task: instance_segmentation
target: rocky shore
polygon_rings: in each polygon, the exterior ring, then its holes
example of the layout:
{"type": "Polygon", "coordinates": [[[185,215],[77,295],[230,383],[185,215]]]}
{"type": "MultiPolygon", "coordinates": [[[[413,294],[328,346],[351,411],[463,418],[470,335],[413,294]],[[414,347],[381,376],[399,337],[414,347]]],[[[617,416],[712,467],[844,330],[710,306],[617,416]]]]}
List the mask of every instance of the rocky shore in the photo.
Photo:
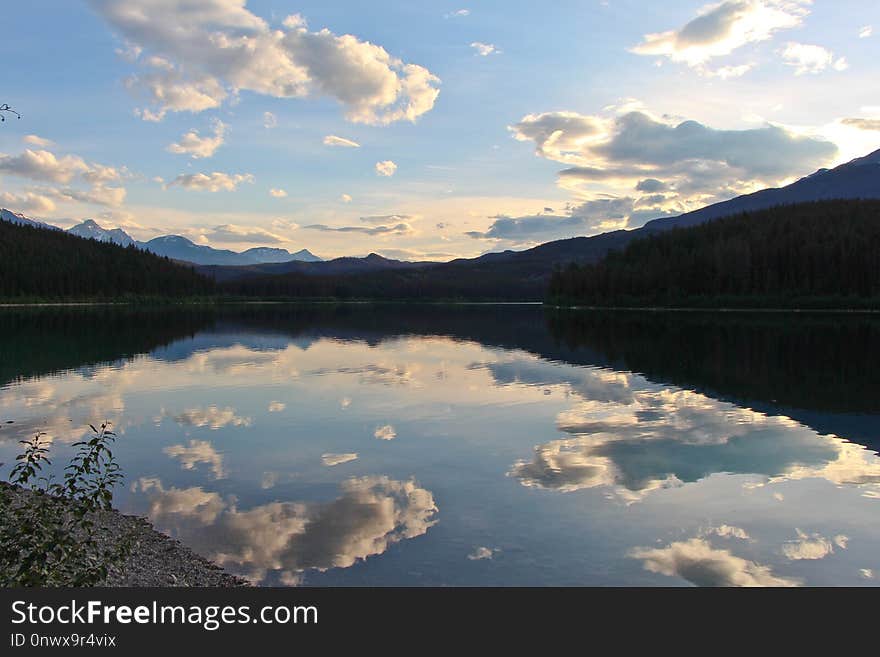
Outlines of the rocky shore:
{"type": "MultiPolygon", "coordinates": [[[[149,521],[143,517],[125,515],[115,510],[98,512],[95,517],[96,530],[94,535],[97,541],[111,547],[127,541],[131,548],[127,559],[119,564],[112,566],[106,578],[98,586],[117,587],[227,587],[250,586],[247,580],[225,572],[222,568],[186,547],[177,540],[155,530],[149,521]]],[[[32,494],[21,489],[4,486],[0,494],[19,497],[32,494]]]]}

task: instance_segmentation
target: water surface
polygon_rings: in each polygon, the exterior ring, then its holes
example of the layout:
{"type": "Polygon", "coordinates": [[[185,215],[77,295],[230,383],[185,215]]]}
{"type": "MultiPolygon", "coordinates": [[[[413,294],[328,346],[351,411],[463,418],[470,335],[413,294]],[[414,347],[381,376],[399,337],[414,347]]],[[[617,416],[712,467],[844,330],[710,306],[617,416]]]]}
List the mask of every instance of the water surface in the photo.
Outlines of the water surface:
{"type": "Polygon", "coordinates": [[[19,439],[45,431],[60,462],[91,424],[110,419],[120,436],[116,453],[127,475],[115,501],[123,511],[148,515],[155,525],[232,571],[265,585],[876,585],[880,580],[880,376],[880,322],[870,316],[551,312],[537,306],[267,306],[221,309],[36,309],[0,311],[0,461],[11,462],[19,439]]]}

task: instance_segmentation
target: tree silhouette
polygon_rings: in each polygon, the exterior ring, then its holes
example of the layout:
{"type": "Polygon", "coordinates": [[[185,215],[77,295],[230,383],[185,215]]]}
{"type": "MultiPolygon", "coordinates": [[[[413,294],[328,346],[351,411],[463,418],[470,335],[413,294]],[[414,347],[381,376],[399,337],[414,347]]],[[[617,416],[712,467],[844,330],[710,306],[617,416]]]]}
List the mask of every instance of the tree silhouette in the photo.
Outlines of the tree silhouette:
{"type": "Polygon", "coordinates": [[[5,113],[10,113],[15,115],[19,120],[21,117],[21,115],[7,104],[3,103],[4,104],[0,104],[0,122],[5,122],[6,118],[5,117],[5,113]]]}

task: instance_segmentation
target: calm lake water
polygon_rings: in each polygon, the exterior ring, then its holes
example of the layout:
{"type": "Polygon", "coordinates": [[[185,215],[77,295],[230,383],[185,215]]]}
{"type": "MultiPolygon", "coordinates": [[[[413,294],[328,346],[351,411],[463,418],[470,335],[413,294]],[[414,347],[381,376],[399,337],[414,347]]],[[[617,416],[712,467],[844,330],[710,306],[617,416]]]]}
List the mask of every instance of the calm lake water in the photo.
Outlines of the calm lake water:
{"type": "Polygon", "coordinates": [[[110,420],[119,434],[117,456],[127,475],[115,503],[125,512],[147,515],[160,528],[236,573],[269,585],[878,585],[880,579],[880,319],[869,316],[559,312],[536,306],[266,306],[216,309],[9,309],[0,311],[0,457],[4,478],[21,439],[43,430],[52,438],[57,465],[92,423],[110,420]]]}

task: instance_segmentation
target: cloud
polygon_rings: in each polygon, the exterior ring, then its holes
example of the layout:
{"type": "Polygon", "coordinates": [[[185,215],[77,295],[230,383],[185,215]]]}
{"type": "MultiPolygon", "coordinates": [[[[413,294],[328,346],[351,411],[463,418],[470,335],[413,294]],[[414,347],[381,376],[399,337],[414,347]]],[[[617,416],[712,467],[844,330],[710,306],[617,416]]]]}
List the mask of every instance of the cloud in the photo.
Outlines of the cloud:
{"type": "Polygon", "coordinates": [[[376,163],[375,168],[377,174],[381,176],[388,177],[393,176],[396,172],[397,168],[397,164],[390,160],[382,161],[376,163]]]}
{"type": "Polygon", "coordinates": [[[348,479],[341,484],[339,497],[329,502],[273,502],[242,511],[230,500],[223,500],[219,494],[196,487],[187,489],[165,488],[158,479],[141,478],[134,489],[148,497],[150,519],[163,531],[172,532],[190,547],[221,565],[261,583],[297,581],[304,571],[349,567],[360,561],[385,552],[391,545],[423,535],[436,523],[437,507],[430,491],[423,489],[414,481],[398,481],[380,476],[348,479]]]}
{"type": "Polygon", "coordinates": [[[471,13],[469,9],[464,8],[450,12],[444,15],[444,18],[454,18],[467,17],[471,13]]]}
{"type": "Polygon", "coordinates": [[[0,203],[7,207],[11,207],[18,211],[39,214],[50,213],[56,209],[56,203],[49,197],[41,194],[30,192],[19,193],[19,194],[8,192],[0,192],[0,203]]]}
{"type": "Polygon", "coordinates": [[[77,176],[90,183],[101,183],[121,179],[122,175],[118,169],[98,164],[90,164],[77,155],[66,155],[59,157],[50,151],[42,149],[35,150],[27,149],[17,155],[0,154],[0,172],[37,181],[68,184],[77,176]]]}
{"type": "Polygon", "coordinates": [[[263,124],[264,128],[269,129],[274,129],[278,124],[276,115],[271,112],[267,111],[263,113],[263,124]]]}
{"type": "Polygon", "coordinates": [[[859,38],[870,38],[873,34],[873,25],[866,25],[860,29],[858,34],[859,38]]]}
{"type": "Polygon", "coordinates": [[[326,232],[356,233],[360,233],[371,236],[396,235],[403,235],[410,234],[414,232],[411,226],[408,223],[402,222],[392,225],[379,225],[371,227],[363,226],[353,226],[333,227],[323,224],[316,224],[304,226],[304,229],[316,230],[326,232]]]}
{"type": "Polygon", "coordinates": [[[179,424],[197,427],[207,427],[214,431],[227,426],[245,427],[251,425],[251,418],[236,415],[235,410],[229,407],[222,408],[212,405],[205,408],[191,408],[175,416],[174,420],[179,424]]]}
{"type": "Polygon", "coordinates": [[[193,470],[197,464],[205,463],[210,465],[215,479],[221,479],[227,477],[223,465],[223,456],[213,446],[210,441],[202,440],[190,440],[188,446],[180,444],[167,447],[163,449],[163,453],[179,461],[183,469],[193,470]]]}
{"type": "Polygon", "coordinates": [[[330,453],[321,455],[323,466],[331,467],[353,461],[358,459],[358,453],[349,453],[335,454],[330,453]]]}
{"type": "Polygon", "coordinates": [[[268,407],[268,412],[281,412],[286,408],[286,404],[282,402],[276,401],[272,401],[268,407]]]}
{"type": "Polygon", "coordinates": [[[494,44],[490,44],[479,42],[472,42],[469,46],[475,50],[477,55],[485,57],[494,54],[499,54],[502,52],[498,50],[494,44]]]}
{"type": "Polygon", "coordinates": [[[344,203],[351,203],[353,199],[349,194],[343,194],[340,196],[340,200],[344,203]]]}
{"type": "Polygon", "coordinates": [[[822,559],[834,552],[834,546],[845,549],[848,542],[848,537],[841,535],[836,536],[832,539],[828,539],[818,534],[809,535],[797,529],[797,539],[785,543],[782,547],[783,554],[790,560],[815,560],[822,559]]]}
{"type": "Polygon", "coordinates": [[[818,74],[830,67],[838,71],[845,70],[848,66],[847,60],[843,57],[836,58],[833,52],[821,46],[792,42],[788,42],[782,49],[778,51],[784,62],[788,65],[794,67],[796,75],[813,74],[818,74]]]}
{"type": "Polygon", "coordinates": [[[214,120],[213,125],[213,129],[214,133],[212,137],[201,137],[197,130],[191,130],[183,135],[178,142],[170,144],[167,149],[170,152],[178,154],[188,154],[195,159],[211,157],[224,142],[225,132],[227,126],[221,120],[214,120]]]}
{"type": "Polygon", "coordinates": [[[880,119],[850,118],[846,118],[842,120],[843,124],[857,128],[861,130],[874,131],[880,131],[880,119]]]}
{"type": "Polygon", "coordinates": [[[259,227],[247,226],[240,226],[232,224],[224,224],[212,228],[208,231],[202,233],[208,240],[216,242],[268,244],[280,244],[286,242],[284,238],[259,227]]]}
{"type": "Polygon", "coordinates": [[[360,217],[360,221],[366,223],[375,225],[378,224],[384,224],[404,222],[409,221],[414,218],[410,215],[402,214],[390,214],[388,215],[373,215],[360,217]]]}
{"type": "Polygon", "coordinates": [[[140,113],[143,119],[161,120],[168,111],[198,112],[218,107],[229,97],[245,91],[276,98],[333,97],[344,106],[346,118],[352,122],[382,125],[402,120],[413,121],[432,109],[439,92],[439,79],[426,68],[394,58],[384,48],[350,35],[337,35],[326,29],[311,32],[304,18],[294,14],[275,26],[248,10],[244,0],[203,0],[196,4],[186,0],[142,0],[134,11],[126,0],[90,0],[93,7],[126,42],[140,49],[135,59],[145,70],[129,78],[128,87],[145,91],[153,107],[140,113]]]}
{"type": "Polygon", "coordinates": [[[99,205],[112,206],[118,206],[122,204],[126,198],[127,192],[125,188],[119,187],[110,187],[102,185],[96,185],[88,190],[84,190],[72,188],[42,188],[40,192],[61,201],[72,201],[99,205]]]}
{"type": "Polygon", "coordinates": [[[230,174],[219,172],[206,173],[182,174],[164,186],[168,188],[178,186],[190,191],[206,191],[210,192],[229,191],[234,191],[238,185],[244,182],[253,183],[255,177],[251,174],[230,174]]]}
{"type": "Polygon", "coordinates": [[[682,62],[699,69],[711,59],[727,55],[747,44],[769,40],[777,31],[798,27],[809,12],[806,6],[809,2],[802,0],[727,0],[718,4],[706,5],[699,12],[698,16],[679,29],[645,35],[643,41],[631,50],[637,54],[653,56],[664,56],[675,62],[682,62]]]}
{"type": "Polygon", "coordinates": [[[738,527],[724,524],[717,527],[710,528],[706,533],[709,534],[713,534],[723,538],[734,538],[742,540],[750,540],[750,537],[746,531],[738,527]]]}
{"type": "Polygon", "coordinates": [[[495,553],[499,551],[498,549],[481,546],[476,548],[473,552],[467,555],[467,559],[472,561],[487,560],[491,560],[495,553]]]}
{"type": "Polygon", "coordinates": [[[284,198],[288,196],[286,190],[278,188],[271,188],[268,194],[274,198],[284,198]]]}
{"type": "Polygon", "coordinates": [[[686,541],[677,541],[664,548],[638,548],[631,551],[629,556],[643,561],[644,568],[648,571],[674,577],[679,577],[699,586],[750,587],[789,587],[801,585],[798,580],[774,575],[769,567],[733,555],[729,550],[713,548],[705,539],[693,538],[686,541]]]}
{"type": "Polygon", "coordinates": [[[476,239],[506,240],[517,243],[526,243],[540,240],[547,237],[577,236],[598,230],[610,230],[627,227],[629,214],[633,211],[634,202],[632,198],[623,197],[592,200],[575,206],[570,206],[566,215],[541,214],[516,217],[496,216],[487,231],[470,231],[465,234],[476,239]]]}
{"type": "Polygon", "coordinates": [[[323,145],[331,146],[355,148],[359,148],[360,144],[351,140],[333,135],[326,135],[323,140],[323,145]]]}
{"type": "Polygon", "coordinates": [[[377,428],[374,432],[374,437],[380,440],[389,441],[395,439],[397,435],[395,428],[391,425],[385,425],[377,428]]]}
{"type": "Polygon", "coordinates": [[[38,136],[33,134],[30,134],[23,137],[23,140],[25,143],[37,146],[41,148],[48,148],[54,146],[54,141],[44,138],[38,136]]]}

